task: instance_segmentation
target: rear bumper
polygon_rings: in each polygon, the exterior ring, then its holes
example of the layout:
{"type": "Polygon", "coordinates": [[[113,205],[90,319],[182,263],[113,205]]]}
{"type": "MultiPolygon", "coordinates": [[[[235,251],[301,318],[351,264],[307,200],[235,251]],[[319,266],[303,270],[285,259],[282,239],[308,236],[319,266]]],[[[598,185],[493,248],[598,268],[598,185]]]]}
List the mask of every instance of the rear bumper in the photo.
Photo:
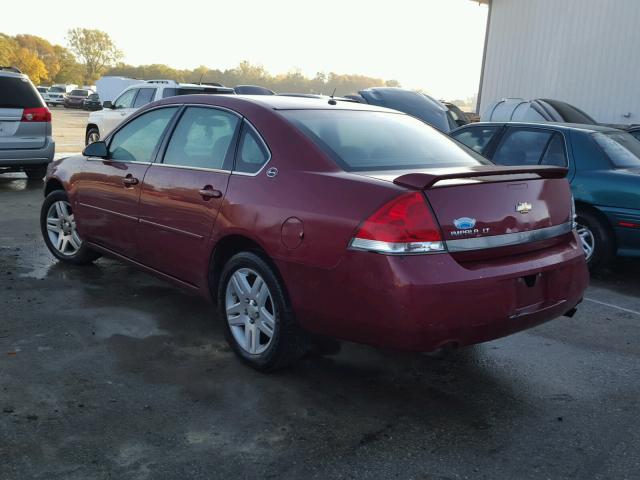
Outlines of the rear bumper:
{"type": "Polygon", "coordinates": [[[564,243],[536,252],[511,256],[499,260],[461,264],[448,254],[404,256],[389,256],[364,252],[348,251],[338,266],[331,270],[319,272],[309,268],[288,264],[281,267],[298,320],[307,329],[313,332],[377,346],[417,351],[431,351],[450,344],[464,346],[494,339],[537,325],[562,315],[579,303],[588,284],[588,273],[583,254],[573,231],[564,243]],[[532,287],[526,286],[524,277],[537,279],[532,287]]]}
{"type": "Polygon", "coordinates": [[[41,148],[35,149],[26,149],[6,150],[0,149],[0,167],[14,167],[46,164],[53,161],[55,150],[55,143],[52,137],[48,136],[45,141],[45,145],[41,148]]]}

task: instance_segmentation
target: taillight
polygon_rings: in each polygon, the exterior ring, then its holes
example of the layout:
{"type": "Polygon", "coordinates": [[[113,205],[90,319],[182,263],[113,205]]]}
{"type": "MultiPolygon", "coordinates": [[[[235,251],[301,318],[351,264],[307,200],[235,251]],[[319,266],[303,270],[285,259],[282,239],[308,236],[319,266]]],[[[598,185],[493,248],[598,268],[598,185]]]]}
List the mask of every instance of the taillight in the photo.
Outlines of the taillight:
{"type": "Polygon", "coordinates": [[[439,226],[421,192],[413,192],[402,195],[387,203],[363,222],[350,244],[352,248],[390,254],[401,254],[439,252],[445,251],[439,226]]]}
{"type": "Polygon", "coordinates": [[[24,108],[21,120],[23,122],[51,122],[51,113],[48,108],[44,107],[39,107],[37,108],[24,108]]]}

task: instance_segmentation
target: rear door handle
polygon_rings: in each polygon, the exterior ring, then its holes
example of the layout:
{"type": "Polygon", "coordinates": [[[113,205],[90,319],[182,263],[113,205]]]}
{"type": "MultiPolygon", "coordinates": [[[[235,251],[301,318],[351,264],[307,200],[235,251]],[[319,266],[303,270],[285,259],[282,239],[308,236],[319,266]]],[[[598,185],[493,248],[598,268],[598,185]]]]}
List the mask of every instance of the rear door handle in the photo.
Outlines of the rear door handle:
{"type": "Polygon", "coordinates": [[[210,184],[204,187],[204,188],[199,190],[199,193],[204,200],[207,201],[213,198],[218,198],[222,197],[222,192],[213,188],[210,184]]]}
{"type": "Polygon", "coordinates": [[[131,175],[132,174],[129,174],[125,177],[124,177],[122,181],[125,186],[133,186],[138,184],[139,182],[139,180],[131,175]]]}

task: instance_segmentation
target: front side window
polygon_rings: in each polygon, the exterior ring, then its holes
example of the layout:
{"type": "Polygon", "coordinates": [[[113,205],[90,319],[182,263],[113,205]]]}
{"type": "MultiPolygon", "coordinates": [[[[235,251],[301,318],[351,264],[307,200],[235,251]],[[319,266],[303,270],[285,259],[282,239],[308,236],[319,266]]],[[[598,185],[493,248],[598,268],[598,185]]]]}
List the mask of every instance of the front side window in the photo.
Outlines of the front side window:
{"type": "Polygon", "coordinates": [[[640,141],[630,134],[622,131],[611,131],[609,132],[599,132],[592,134],[593,140],[599,145],[616,168],[635,168],[640,167],[640,141]]]}
{"type": "Polygon", "coordinates": [[[323,110],[283,110],[279,112],[314,142],[340,166],[347,171],[401,170],[406,169],[481,165],[490,163],[481,157],[469,152],[449,137],[411,116],[397,113],[351,110],[323,110]]]}
{"type": "Polygon", "coordinates": [[[177,107],[169,107],[150,111],[139,116],[129,122],[114,134],[109,146],[109,160],[124,161],[151,162],[153,154],[164,132],[172,117],[177,110],[177,107]]]}
{"type": "Polygon", "coordinates": [[[496,164],[513,166],[520,165],[535,165],[539,164],[542,156],[553,133],[553,131],[539,130],[510,129],[501,141],[494,155],[493,160],[496,164]]]}
{"type": "Polygon", "coordinates": [[[263,165],[269,160],[269,153],[263,142],[252,129],[245,123],[240,141],[240,145],[236,162],[235,171],[252,174],[258,172],[263,165]]]}
{"type": "Polygon", "coordinates": [[[129,108],[132,106],[135,96],[137,92],[137,89],[132,89],[126,91],[117,98],[114,104],[116,109],[123,108],[129,108]]]}
{"type": "Polygon", "coordinates": [[[227,169],[226,162],[239,121],[238,117],[231,113],[213,108],[189,107],[181,117],[169,142],[164,158],[163,163],[170,165],[199,168],[220,169],[227,169]]]}
{"type": "Polygon", "coordinates": [[[141,88],[138,94],[135,99],[133,106],[133,108],[138,108],[150,103],[153,99],[155,95],[156,89],[154,88],[141,88]]]}
{"type": "Polygon", "coordinates": [[[484,150],[500,127],[471,127],[452,133],[451,136],[468,147],[480,154],[484,153],[484,150]]]}

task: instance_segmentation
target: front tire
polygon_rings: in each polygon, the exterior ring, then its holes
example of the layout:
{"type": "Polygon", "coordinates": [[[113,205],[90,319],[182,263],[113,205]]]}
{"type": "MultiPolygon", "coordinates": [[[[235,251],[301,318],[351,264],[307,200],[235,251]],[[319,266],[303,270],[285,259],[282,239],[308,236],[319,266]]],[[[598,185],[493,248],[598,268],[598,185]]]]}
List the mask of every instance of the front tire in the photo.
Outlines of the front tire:
{"type": "Polygon", "coordinates": [[[90,249],[77,232],[75,218],[69,201],[66,192],[62,190],[55,190],[46,197],[42,205],[40,218],[41,230],[46,246],[57,259],[67,263],[79,265],[88,264],[99,258],[100,254],[90,249]]]}
{"type": "Polygon", "coordinates": [[[577,212],[576,224],[577,222],[577,231],[583,247],[588,266],[591,271],[595,271],[608,265],[615,255],[615,241],[611,229],[603,221],[599,216],[586,209],[582,209],[577,212]]]}
{"type": "Polygon", "coordinates": [[[297,324],[282,282],[277,273],[264,259],[252,252],[242,252],[233,256],[225,265],[221,274],[217,292],[219,313],[224,322],[226,338],[231,347],[239,358],[246,364],[259,371],[272,371],[289,365],[306,353],[308,346],[307,336],[297,324]]]}

